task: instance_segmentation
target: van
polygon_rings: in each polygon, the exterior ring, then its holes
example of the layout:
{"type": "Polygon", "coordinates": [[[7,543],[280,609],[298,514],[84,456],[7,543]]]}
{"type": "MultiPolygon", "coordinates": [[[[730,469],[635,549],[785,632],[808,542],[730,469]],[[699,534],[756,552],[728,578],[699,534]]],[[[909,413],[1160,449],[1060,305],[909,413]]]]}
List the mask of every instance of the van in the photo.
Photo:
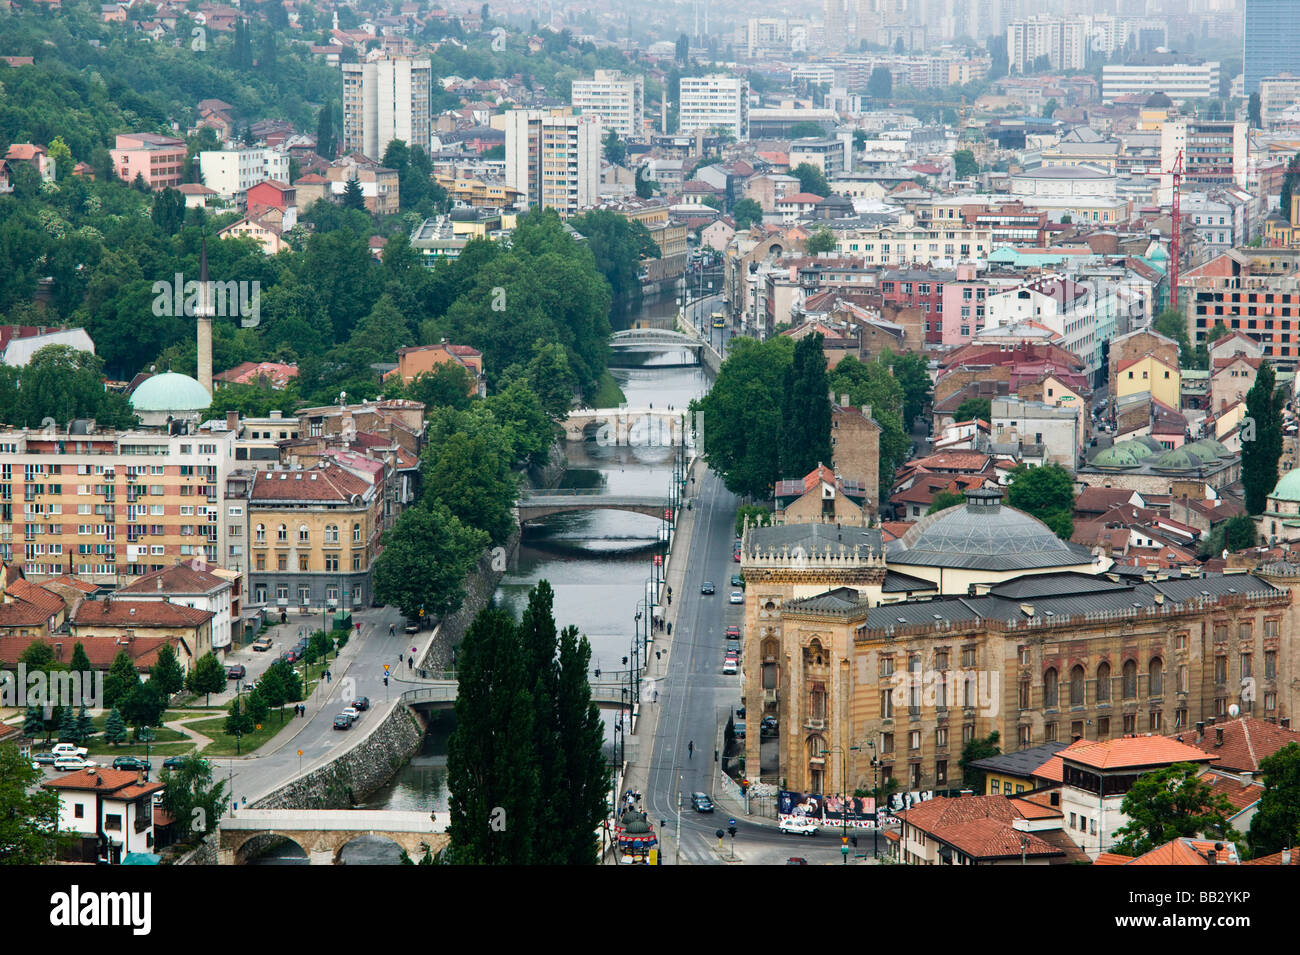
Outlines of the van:
{"type": "Polygon", "coordinates": [[[80,756],[60,756],[55,758],[54,767],[58,771],[79,770],[85,769],[96,765],[80,756]]]}

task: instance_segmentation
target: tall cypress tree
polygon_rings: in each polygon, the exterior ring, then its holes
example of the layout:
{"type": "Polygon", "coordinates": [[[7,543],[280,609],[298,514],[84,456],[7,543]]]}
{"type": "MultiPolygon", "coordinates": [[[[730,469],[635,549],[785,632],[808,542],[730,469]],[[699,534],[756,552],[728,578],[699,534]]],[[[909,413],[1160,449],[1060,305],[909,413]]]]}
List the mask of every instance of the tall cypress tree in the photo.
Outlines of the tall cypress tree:
{"type": "Polygon", "coordinates": [[[458,651],[459,687],[456,709],[456,728],[448,743],[448,783],[451,817],[451,859],[458,864],[529,864],[535,839],[533,821],[539,796],[533,733],[533,706],[522,643],[515,623],[506,612],[488,607],[476,617],[458,651]]]}
{"type": "Polygon", "coordinates": [[[781,472],[784,479],[798,479],[813,470],[820,463],[830,465],[832,458],[831,431],[831,409],[822,334],[814,333],[798,341],[795,346],[792,364],[786,375],[781,442],[781,472]]]}
{"type": "Polygon", "coordinates": [[[598,861],[594,831],[605,815],[609,776],[603,753],[603,723],[597,704],[593,701],[588,676],[591,648],[586,636],[580,636],[576,627],[568,626],[561,632],[559,644],[558,691],[556,695],[557,735],[563,784],[556,791],[557,831],[563,839],[563,851],[557,862],[568,865],[593,864],[598,861]]]}
{"type": "Polygon", "coordinates": [[[1262,361],[1254,384],[1246,396],[1246,417],[1242,423],[1242,477],[1247,513],[1254,515],[1262,513],[1266,505],[1268,496],[1278,482],[1278,463],[1282,447],[1281,396],[1275,393],[1275,374],[1269,362],[1262,361]]]}
{"type": "Polygon", "coordinates": [[[559,675],[557,659],[557,629],[553,613],[553,591],[547,580],[541,580],[530,592],[528,605],[522,616],[518,629],[525,657],[526,672],[532,681],[530,689],[533,705],[533,743],[538,775],[539,790],[543,795],[533,814],[534,832],[533,861],[538,864],[563,864],[562,836],[557,809],[559,797],[566,783],[561,774],[556,707],[559,675]]]}

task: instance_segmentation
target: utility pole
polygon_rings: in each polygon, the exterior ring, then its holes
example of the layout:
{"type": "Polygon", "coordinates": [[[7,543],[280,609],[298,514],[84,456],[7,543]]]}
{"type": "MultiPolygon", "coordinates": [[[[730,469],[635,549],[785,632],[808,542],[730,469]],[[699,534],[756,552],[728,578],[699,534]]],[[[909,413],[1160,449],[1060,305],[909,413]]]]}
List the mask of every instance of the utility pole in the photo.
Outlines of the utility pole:
{"type": "Polygon", "coordinates": [[[681,823],[682,791],[682,777],[679,773],[679,786],[677,796],[677,812],[675,842],[675,865],[680,865],[680,845],[681,823]]]}

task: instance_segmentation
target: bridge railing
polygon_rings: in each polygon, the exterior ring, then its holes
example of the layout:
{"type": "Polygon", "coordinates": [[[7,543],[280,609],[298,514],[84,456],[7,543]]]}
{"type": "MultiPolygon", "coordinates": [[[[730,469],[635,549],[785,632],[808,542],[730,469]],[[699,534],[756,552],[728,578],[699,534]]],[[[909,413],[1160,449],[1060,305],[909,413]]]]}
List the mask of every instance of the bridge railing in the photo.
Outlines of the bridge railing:
{"type": "Polygon", "coordinates": [[[535,497],[587,496],[597,496],[607,493],[605,488],[543,488],[529,491],[523,495],[523,499],[535,497]]]}

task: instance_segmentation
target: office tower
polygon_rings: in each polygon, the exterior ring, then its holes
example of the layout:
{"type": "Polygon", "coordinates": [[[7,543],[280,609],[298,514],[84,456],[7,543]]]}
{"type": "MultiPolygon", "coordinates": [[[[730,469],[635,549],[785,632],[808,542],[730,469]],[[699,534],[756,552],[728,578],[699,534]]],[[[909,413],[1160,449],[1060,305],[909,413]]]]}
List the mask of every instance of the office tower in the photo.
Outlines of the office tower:
{"type": "Polygon", "coordinates": [[[1258,91],[1260,79],[1287,73],[1300,75],[1300,0],[1246,0],[1244,34],[1244,91],[1247,96],[1258,91]]]}
{"type": "Polygon", "coordinates": [[[847,19],[844,0],[824,0],[824,47],[830,51],[842,51],[845,47],[848,38],[847,19]]]}
{"type": "Polygon", "coordinates": [[[644,118],[644,81],[641,75],[630,76],[615,70],[596,70],[593,79],[573,81],[571,98],[574,109],[584,114],[595,114],[607,130],[612,129],[623,141],[643,136],[644,118]]]}
{"type": "Polygon", "coordinates": [[[372,159],[381,160],[388,145],[394,139],[401,140],[409,146],[418,145],[427,150],[431,142],[431,84],[433,80],[430,60],[425,59],[396,58],[364,63],[343,64],[343,152],[359,152],[372,159]]]}
{"type": "Polygon", "coordinates": [[[575,115],[567,111],[515,110],[505,114],[506,184],[526,196],[528,205],[555,208],[564,218],[594,204],[598,198],[603,128],[596,115],[575,115]]]}
{"type": "Polygon", "coordinates": [[[701,77],[682,77],[680,83],[679,132],[685,132],[697,129],[712,130],[716,129],[734,136],[738,140],[749,139],[749,90],[746,78],[722,74],[712,74],[701,77]]]}

